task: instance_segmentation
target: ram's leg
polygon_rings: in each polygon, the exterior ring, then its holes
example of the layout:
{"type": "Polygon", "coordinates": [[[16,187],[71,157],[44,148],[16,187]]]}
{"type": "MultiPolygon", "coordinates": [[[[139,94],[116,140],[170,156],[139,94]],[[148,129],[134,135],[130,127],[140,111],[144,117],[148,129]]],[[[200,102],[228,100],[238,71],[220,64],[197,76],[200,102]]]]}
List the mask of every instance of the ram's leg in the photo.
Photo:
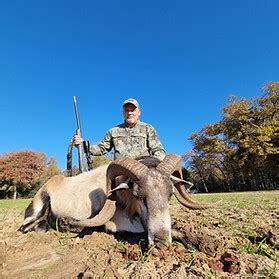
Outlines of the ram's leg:
{"type": "Polygon", "coordinates": [[[25,211],[25,218],[23,223],[19,229],[19,231],[25,233],[32,230],[43,230],[45,231],[47,227],[46,225],[48,218],[47,220],[47,216],[48,214],[50,209],[49,196],[46,192],[40,191],[35,195],[35,196],[33,200],[29,205],[25,211]]]}

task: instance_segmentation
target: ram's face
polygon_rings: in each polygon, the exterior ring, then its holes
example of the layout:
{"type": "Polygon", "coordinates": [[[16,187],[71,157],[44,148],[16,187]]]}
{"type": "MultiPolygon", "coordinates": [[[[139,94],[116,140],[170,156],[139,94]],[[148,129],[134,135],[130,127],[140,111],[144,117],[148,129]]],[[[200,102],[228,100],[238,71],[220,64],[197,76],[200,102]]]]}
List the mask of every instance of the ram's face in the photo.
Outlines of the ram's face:
{"type": "Polygon", "coordinates": [[[159,172],[154,169],[150,169],[149,173],[147,176],[137,183],[134,183],[133,190],[133,195],[136,196],[139,201],[141,212],[141,218],[144,226],[148,234],[148,242],[149,246],[154,245],[160,247],[167,245],[171,242],[171,221],[169,209],[169,201],[171,196],[173,192],[173,185],[169,177],[166,176],[159,172]]]}

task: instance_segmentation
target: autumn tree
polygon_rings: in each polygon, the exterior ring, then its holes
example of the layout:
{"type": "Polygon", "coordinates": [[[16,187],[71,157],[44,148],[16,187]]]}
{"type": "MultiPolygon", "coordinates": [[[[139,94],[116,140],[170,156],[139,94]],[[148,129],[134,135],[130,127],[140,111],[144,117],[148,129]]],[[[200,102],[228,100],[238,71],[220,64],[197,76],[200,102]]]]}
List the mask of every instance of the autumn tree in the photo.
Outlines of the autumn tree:
{"type": "Polygon", "coordinates": [[[94,156],[93,159],[93,168],[95,168],[102,165],[107,164],[111,161],[110,160],[108,157],[104,156],[94,156]]]}
{"type": "Polygon", "coordinates": [[[26,195],[35,188],[41,186],[42,182],[46,181],[47,179],[56,174],[60,173],[59,169],[57,168],[55,160],[52,158],[48,159],[48,158],[44,153],[40,153],[31,151],[17,151],[9,153],[0,155],[0,194],[2,197],[9,196],[9,193],[13,193],[13,198],[16,198],[17,194],[26,195]]]}
{"type": "Polygon", "coordinates": [[[26,193],[27,197],[33,197],[42,185],[46,182],[52,177],[56,175],[63,174],[57,165],[56,160],[54,157],[48,157],[43,153],[39,153],[38,155],[42,160],[45,167],[45,171],[41,174],[39,180],[31,190],[26,193]]]}
{"type": "Polygon", "coordinates": [[[279,130],[278,126],[279,120],[279,82],[270,82],[265,85],[263,89],[264,94],[262,98],[258,98],[253,100],[241,99],[239,102],[235,97],[231,97],[227,106],[222,109],[223,116],[222,120],[214,124],[207,125],[200,131],[191,135],[190,139],[193,145],[193,149],[190,156],[188,155],[189,166],[195,174],[198,181],[206,190],[208,186],[212,190],[217,187],[221,191],[242,190],[251,190],[272,189],[278,186],[278,174],[279,139],[278,134],[279,130]]]}
{"type": "Polygon", "coordinates": [[[61,172],[57,165],[56,159],[53,157],[47,158],[47,156],[44,160],[44,163],[46,167],[46,170],[41,177],[41,182],[44,183],[48,180],[53,176],[56,175],[61,174],[61,172]]]}

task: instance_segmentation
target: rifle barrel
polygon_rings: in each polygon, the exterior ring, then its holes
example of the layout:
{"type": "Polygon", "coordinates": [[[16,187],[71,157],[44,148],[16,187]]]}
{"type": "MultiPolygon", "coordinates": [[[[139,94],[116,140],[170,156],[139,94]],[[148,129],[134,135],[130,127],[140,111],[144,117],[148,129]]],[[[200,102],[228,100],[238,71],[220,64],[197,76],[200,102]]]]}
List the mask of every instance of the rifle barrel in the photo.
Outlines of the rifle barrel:
{"type": "Polygon", "coordinates": [[[78,107],[76,99],[76,96],[73,97],[74,103],[75,113],[77,125],[77,128],[79,131],[81,137],[81,128],[79,114],[78,107]]]}

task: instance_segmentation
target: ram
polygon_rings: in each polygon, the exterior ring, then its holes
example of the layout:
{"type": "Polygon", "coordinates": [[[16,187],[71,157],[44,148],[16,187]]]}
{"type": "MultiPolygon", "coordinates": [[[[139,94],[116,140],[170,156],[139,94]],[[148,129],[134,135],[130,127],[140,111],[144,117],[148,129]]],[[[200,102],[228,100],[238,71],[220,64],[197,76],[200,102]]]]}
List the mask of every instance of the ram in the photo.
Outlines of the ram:
{"type": "Polygon", "coordinates": [[[129,158],[118,159],[107,165],[101,166],[93,170],[74,177],[65,177],[61,175],[53,177],[39,190],[26,210],[24,222],[19,230],[25,232],[32,230],[47,230],[51,224],[51,220],[56,219],[67,220],[73,227],[93,227],[104,226],[106,231],[115,232],[127,231],[136,233],[147,232],[148,246],[156,244],[159,248],[171,242],[171,220],[169,208],[169,200],[173,193],[181,204],[192,209],[201,209],[209,206],[197,203],[188,194],[185,189],[189,182],[182,179],[181,164],[181,157],[172,153],[166,156],[162,162],[150,157],[137,160],[129,158]]]}

